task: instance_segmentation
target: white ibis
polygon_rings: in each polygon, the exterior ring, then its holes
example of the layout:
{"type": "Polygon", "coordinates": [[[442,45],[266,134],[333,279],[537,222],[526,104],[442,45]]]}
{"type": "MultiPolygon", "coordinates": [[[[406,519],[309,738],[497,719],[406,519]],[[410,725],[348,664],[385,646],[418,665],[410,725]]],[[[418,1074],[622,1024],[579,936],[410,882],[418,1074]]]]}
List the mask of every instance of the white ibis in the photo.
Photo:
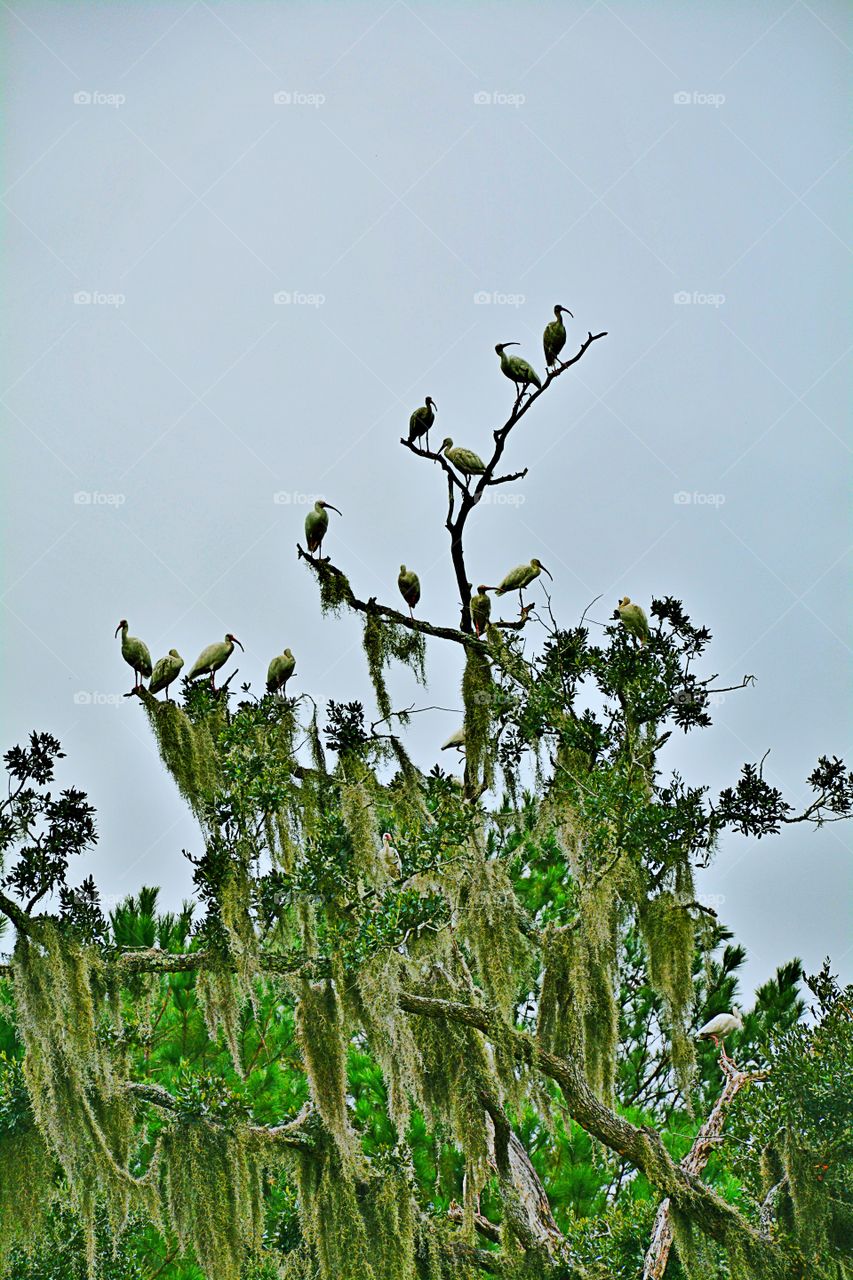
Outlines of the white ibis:
{"type": "Polygon", "coordinates": [[[465,748],[465,728],[463,724],[441,745],[441,751],[452,748],[456,748],[461,753],[465,748]]]}
{"type": "Polygon", "coordinates": [[[466,479],[466,483],[473,475],[482,475],[486,470],[486,463],[473,451],[461,446],[454,446],[452,438],[446,437],[443,442],[439,451],[447,458],[466,479]]]}
{"type": "Polygon", "coordinates": [[[619,602],[614,616],[618,616],[628,633],[635,637],[640,645],[644,645],[649,637],[649,626],[647,617],[642,607],[631,601],[629,597],[625,596],[619,602]]]}
{"type": "Polygon", "coordinates": [[[269,666],[266,684],[267,692],[272,694],[283,691],[288,681],[295,671],[295,658],[290,648],[285,648],[283,653],[273,658],[269,666]]]}
{"type": "Polygon", "coordinates": [[[309,553],[313,556],[317,551],[321,551],[322,543],[329,526],[329,517],[327,511],[332,510],[338,514],[342,514],[335,506],[319,499],[305,517],[305,535],[309,553]]]}
{"type": "Polygon", "coordinates": [[[134,671],[135,680],[134,691],[138,688],[141,682],[140,677],[149,678],[152,673],[152,662],[149,649],[141,639],[128,635],[128,620],[121,620],[114,634],[114,639],[121,631],[121,653],[124,660],[134,671]]]}
{"type": "Polygon", "coordinates": [[[424,405],[416,409],[410,416],[408,441],[413,443],[419,440],[421,436],[426,436],[427,449],[429,449],[429,431],[434,422],[437,406],[431,397],[427,395],[424,405]]]}
{"type": "Polygon", "coordinates": [[[519,344],[515,342],[496,344],[495,351],[500,359],[500,366],[502,371],[515,385],[517,398],[520,398],[529,387],[533,385],[540,389],[542,384],[538,375],[529,363],[519,356],[506,356],[505,347],[519,344]]]}
{"type": "Polygon", "coordinates": [[[170,701],[168,689],[170,684],[177,678],[184,664],[184,660],[176,649],[171,649],[167,655],[158,660],[154,666],[149,686],[149,692],[155,694],[162,690],[166,691],[166,701],[170,701]]]}
{"type": "Polygon", "coordinates": [[[406,564],[401,564],[398,579],[398,588],[404,600],[409,607],[411,616],[413,616],[413,609],[419,602],[421,595],[420,581],[417,574],[411,570],[407,570],[406,564]]]}
{"type": "Polygon", "coordinates": [[[508,572],[497,588],[486,588],[494,591],[499,596],[518,590],[520,607],[523,607],[522,591],[544,572],[552,579],[550,571],[537,559],[533,558],[529,563],[520,565],[508,572]]]}
{"type": "Polygon", "coordinates": [[[391,879],[399,879],[402,874],[401,860],[398,851],[391,843],[392,839],[390,833],[384,832],[382,838],[382,845],[380,851],[380,857],[384,867],[391,879]]]}
{"type": "MultiPolygon", "coordinates": [[[[697,1038],[705,1040],[712,1039],[716,1048],[720,1042],[733,1032],[744,1028],[740,1010],[735,1005],[731,1012],[723,1012],[714,1016],[697,1033],[697,1038]]],[[[722,1050],[723,1057],[728,1058],[723,1043],[722,1050]]]]}
{"type": "Polygon", "coordinates": [[[478,586],[477,593],[470,599],[470,613],[477,635],[481,636],[488,627],[491,614],[491,601],[487,593],[488,588],[482,584],[478,586]]]}
{"type": "Polygon", "coordinates": [[[188,675],[188,679],[193,679],[209,673],[211,688],[215,688],[214,677],[215,672],[223,666],[231,656],[235,644],[243,650],[241,642],[231,633],[227,633],[222,641],[208,645],[200,654],[188,675]]]}
{"type": "Polygon", "coordinates": [[[574,318],[569,309],[558,304],[554,308],[555,319],[546,326],[543,336],[543,347],[547,367],[550,368],[556,364],[565,345],[567,336],[564,322],[561,313],[565,313],[574,318]]]}

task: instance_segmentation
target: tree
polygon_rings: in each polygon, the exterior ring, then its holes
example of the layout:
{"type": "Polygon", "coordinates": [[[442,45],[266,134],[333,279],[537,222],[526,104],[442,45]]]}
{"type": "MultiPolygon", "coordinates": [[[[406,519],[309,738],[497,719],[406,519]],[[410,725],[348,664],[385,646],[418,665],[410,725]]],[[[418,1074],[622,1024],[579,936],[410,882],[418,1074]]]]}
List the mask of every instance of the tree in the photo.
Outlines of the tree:
{"type": "MultiPolygon", "coordinates": [[[[10,790],[0,809],[0,909],[14,926],[0,1104],[0,1253],[46,1277],[52,1262],[38,1257],[49,1225],[77,1223],[90,1272],[105,1249],[115,1277],[166,1274],[236,1280],[240,1275],[396,1280],[484,1275],[561,1278],[637,1274],[660,1198],[685,1273],[792,1278],[819,1249],[831,1275],[850,1214],[849,1152],[839,1127],[830,1152],[840,1171],[808,1189],[821,1211],[803,1210],[797,1079],[812,1079],[811,1134],[818,1134],[823,1083],[806,1061],[824,1024],[834,1063],[850,1040],[850,1007],[824,974],[820,1032],[800,1029],[796,962],[762,993],[739,1042],[748,1072],[699,1125],[719,1091],[719,1065],[706,1048],[697,1059],[690,1027],[729,1003],[741,957],[714,913],[697,900],[693,879],[726,828],[760,839],[788,823],[837,821],[851,813],[853,780],[839,760],[823,756],[809,779],[815,799],[797,814],[751,762],[716,800],[659,763],[672,733],[708,729],[715,677],[696,674],[712,637],[670,596],[653,601],[647,641],[612,620],[594,644],[585,620],[562,629],[547,602],[473,632],[465,527],[486,491],[526,473],[497,474],[509,433],[604,333],[590,334],[573,357],[555,365],[539,390],[518,394],[481,475],[461,478],[443,453],[401,442],[447,478],[447,528],[460,602],[459,626],[425,620],[356,594],[341,567],[300,551],[325,613],[359,613],[379,717],[370,722],[361,703],[329,704],[323,721],[313,700],[184,681],[180,704],[135,690],[167,768],[201,826],[203,850],[191,858],[197,902],[175,917],[158,915],[155,890],[145,890],[105,918],[92,880],[68,887],[68,864],[95,841],[94,815],[81,791],[50,795],[60,743],[45,733],[6,753],[10,790]],[[465,714],[464,777],[417,768],[402,735],[413,709],[394,710],[383,673],[395,660],[424,682],[427,637],[458,647],[465,714]],[[775,1182],[753,1177],[748,1155],[704,1166],[735,1093],[749,1098],[775,1182]],[[384,847],[381,832],[392,832],[398,863],[384,847]]],[[[841,1117],[837,1071],[829,1092],[841,1117]]]]}

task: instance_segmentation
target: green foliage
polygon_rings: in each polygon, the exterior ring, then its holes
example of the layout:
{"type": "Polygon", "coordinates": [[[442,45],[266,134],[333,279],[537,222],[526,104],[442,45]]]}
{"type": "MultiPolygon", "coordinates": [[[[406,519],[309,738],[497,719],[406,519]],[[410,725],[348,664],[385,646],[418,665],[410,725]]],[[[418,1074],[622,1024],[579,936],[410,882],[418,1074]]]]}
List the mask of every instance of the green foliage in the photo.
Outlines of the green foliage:
{"type": "Polygon", "coordinates": [[[159,1152],[163,1206],[183,1251],[192,1251],[206,1275],[221,1280],[241,1280],[246,1254],[260,1252],[264,1225],[263,1179],[271,1158],[269,1147],[242,1127],[228,1127],[200,1118],[176,1122],[161,1137],[159,1152]]]}
{"type": "Polygon", "coordinates": [[[384,677],[384,670],[392,660],[396,660],[411,668],[420,684],[425,684],[425,643],[421,634],[385,620],[377,613],[369,612],[364,621],[363,644],[369,673],[374,689],[381,716],[386,720],[391,714],[392,708],[384,677]]]}
{"type": "Polygon", "coordinates": [[[491,731],[498,690],[493,681],[489,659],[479,649],[469,646],[467,650],[462,685],[464,711],[466,774],[466,783],[470,792],[476,793],[481,786],[488,788],[494,783],[494,748],[491,731]]]}
{"type": "Polygon", "coordinates": [[[750,1135],[737,1169],[759,1203],[771,1195],[772,1212],[779,1226],[788,1234],[792,1255],[814,1266],[820,1265],[827,1276],[843,1275],[843,1263],[848,1260],[853,1218],[853,1095],[850,1088],[850,1066],[853,1058],[853,986],[842,989],[830,972],[828,960],[819,974],[805,980],[815,999],[812,1023],[797,1022],[778,1029],[766,1042],[767,1081],[740,1099],[733,1125],[736,1139],[750,1135]]]}
{"type": "MultiPolygon", "coordinates": [[[[708,687],[694,673],[710,637],[671,599],[653,602],[649,644],[638,646],[617,624],[592,646],[585,628],[549,631],[538,653],[519,635],[490,628],[487,646],[467,644],[462,693],[466,728],[466,782],[420,772],[387,724],[369,725],[361,702],[330,703],[322,741],[315,704],[184,682],[182,705],[141,697],[163,760],[201,824],[194,904],[163,916],[152,888],[128,899],[104,918],[93,882],[65,883],[69,858],[94,838],[94,820],[81,791],[52,802],[45,792],[60,744],[38,735],[6,757],[14,784],[0,805],[0,852],[11,862],[1,886],[23,912],[29,896],[55,892],[55,913],[32,921],[15,947],[13,993],[0,1005],[0,1157],[15,1172],[0,1187],[0,1252],[25,1280],[51,1280],[51,1250],[66,1220],[76,1277],[99,1266],[106,1280],[463,1280],[498,1255],[506,1280],[636,1277],[658,1198],[648,1177],[590,1137],[535,1069],[535,1036],[524,1037],[525,1061],[508,1047],[515,1031],[533,1033],[549,1052],[575,1059],[587,1083],[635,1124],[654,1126],[680,1160],[721,1088],[713,1049],[703,1044],[694,1059],[692,1025],[732,1005],[743,951],[695,902],[694,877],[724,828],[767,835],[791,815],[756,768],[713,804],[677,774],[664,779],[657,760],[672,730],[710,725],[708,687]],[[545,1263],[526,1243],[515,1190],[496,1172],[493,1125],[506,1113],[543,1182],[569,1261],[545,1263]],[[406,992],[484,1008],[497,1028],[486,1036],[460,1020],[404,1014],[406,992]],[[296,1119],[311,1139],[284,1161],[260,1131],[296,1119]],[[187,953],[174,973],[135,974],[137,949],[187,953]],[[399,867],[382,852],[381,831],[394,838],[399,867]]],[[[784,1256],[837,1267],[850,1224],[849,998],[820,978],[814,1028],[801,1024],[796,961],[760,991],[733,1046],[741,1061],[772,1071],[767,1082],[742,1092],[737,1143],[723,1144],[704,1176],[754,1222],[769,1191],[784,1256]]],[[[363,644],[381,715],[405,725],[384,685],[390,662],[399,661],[423,679],[424,636],[368,610],[363,644]]],[[[735,1280],[760,1264],[699,1234],[693,1217],[676,1220],[672,1273],[735,1280]]],[[[849,781],[840,761],[823,756],[810,780],[818,823],[849,809],[849,781]]],[[[350,585],[336,568],[317,560],[322,604],[352,605],[350,585]]]]}
{"type": "Polygon", "coordinates": [[[0,1218],[0,1274],[11,1251],[17,1247],[30,1247],[36,1244],[46,1229],[47,1216],[59,1193],[54,1178],[54,1162],[34,1121],[21,1063],[0,1052],[0,1218]]]}
{"type": "MultiPolygon", "coordinates": [[[[193,718],[175,702],[162,701],[144,693],[141,696],[163,763],[174,779],[182,796],[202,824],[208,821],[210,803],[219,778],[219,770],[214,739],[216,716],[212,725],[208,717],[193,718]]],[[[198,701],[209,692],[203,686],[193,695],[198,701]]]]}
{"type": "Polygon", "coordinates": [[[143,1187],[127,1170],[134,1137],[133,1110],[123,1086],[118,1039],[121,1029],[107,985],[103,959],[95,948],[79,943],[71,934],[62,934],[50,920],[41,919],[28,936],[20,936],[16,946],[14,972],[17,1023],[25,1049],[23,1069],[33,1114],[45,1143],[61,1166],[73,1201],[86,1227],[89,1255],[94,1258],[94,1223],[98,1201],[104,1204],[113,1230],[118,1230],[143,1187]]]}

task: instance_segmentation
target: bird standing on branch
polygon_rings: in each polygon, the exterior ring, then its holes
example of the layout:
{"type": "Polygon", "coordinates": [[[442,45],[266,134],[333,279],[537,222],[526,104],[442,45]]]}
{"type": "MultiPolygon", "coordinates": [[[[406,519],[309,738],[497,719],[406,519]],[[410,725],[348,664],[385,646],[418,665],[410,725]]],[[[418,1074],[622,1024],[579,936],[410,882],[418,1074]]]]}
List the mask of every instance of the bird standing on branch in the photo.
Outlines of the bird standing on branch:
{"type": "Polygon", "coordinates": [[[551,573],[538,559],[534,558],[528,563],[517,566],[506,575],[499,586],[484,589],[493,591],[500,596],[516,590],[519,592],[519,605],[523,609],[522,591],[544,572],[553,580],[551,573]]]}
{"type": "Polygon", "coordinates": [[[231,633],[227,633],[222,641],[209,645],[200,653],[187,678],[191,680],[203,675],[209,674],[211,688],[215,689],[214,675],[216,671],[224,665],[230,657],[236,644],[243,650],[241,642],[231,633]]]}
{"type": "Polygon", "coordinates": [[[519,356],[508,356],[504,353],[506,347],[519,344],[515,342],[496,344],[495,351],[500,359],[501,371],[516,385],[516,395],[517,399],[521,397],[531,384],[540,389],[542,385],[538,375],[529,363],[519,356]]]}
{"type": "Polygon", "coordinates": [[[184,664],[184,660],[176,649],[171,649],[167,655],[158,660],[154,666],[152,676],[149,685],[149,692],[155,694],[162,690],[166,691],[166,702],[171,701],[168,691],[169,685],[176,679],[184,664]]]}
{"type": "Polygon", "coordinates": [[[427,396],[424,405],[418,408],[410,415],[408,443],[415,443],[421,436],[426,435],[427,450],[429,447],[429,431],[434,422],[437,406],[431,397],[427,396]]]}
{"type": "Polygon", "coordinates": [[[402,874],[402,865],[398,850],[391,844],[392,838],[389,832],[385,832],[382,837],[382,845],[380,849],[380,858],[384,869],[391,879],[399,879],[402,874]]]}
{"type": "Polygon", "coordinates": [[[566,308],[558,304],[554,308],[555,319],[546,326],[543,336],[543,345],[546,367],[550,368],[558,362],[559,356],[565,345],[567,337],[565,325],[561,313],[565,313],[574,318],[572,313],[566,308]]]}
{"type": "Polygon", "coordinates": [[[329,526],[329,517],[326,509],[334,510],[337,514],[343,515],[336,507],[322,500],[318,500],[311,511],[305,517],[305,535],[309,552],[313,558],[315,553],[321,550],[322,543],[329,526]]]}
{"type": "Polygon", "coordinates": [[[649,626],[647,617],[642,607],[631,601],[629,597],[625,596],[619,602],[613,617],[618,617],[628,632],[637,639],[640,646],[645,645],[649,637],[649,626]]]}
{"type": "Polygon", "coordinates": [[[486,469],[486,465],[480,457],[472,451],[460,446],[454,447],[452,438],[447,437],[443,442],[439,452],[444,453],[446,458],[466,477],[466,487],[470,476],[483,474],[486,469]]]}
{"type": "Polygon", "coordinates": [[[407,569],[405,564],[401,564],[398,579],[398,587],[403,598],[410,610],[410,616],[413,616],[413,609],[419,602],[421,595],[420,581],[416,573],[407,569]]]}
{"type": "Polygon", "coordinates": [[[141,682],[140,677],[149,678],[152,673],[152,663],[149,649],[139,638],[128,635],[128,620],[121,620],[114,634],[114,638],[121,632],[122,636],[121,645],[121,653],[124,660],[134,671],[135,680],[133,692],[139,687],[141,682]]]}
{"type": "MultiPolygon", "coordinates": [[[[716,1048],[727,1036],[738,1030],[742,1030],[743,1024],[741,1013],[738,1007],[734,1006],[731,1012],[724,1012],[717,1015],[707,1022],[697,1033],[697,1038],[705,1040],[712,1039],[716,1048]]],[[[726,1053],[724,1042],[721,1051],[723,1056],[727,1061],[731,1061],[726,1053]]]]}
{"type": "Polygon", "coordinates": [[[269,666],[266,684],[267,692],[271,694],[283,691],[287,682],[294,673],[295,669],[295,658],[290,648],[286,648],[281,655],[274,657],[269,666]]]}
{"type": "Polygon", "coordinates": [[[470,599],[470,612],[477,636],[481,636],[489,624],[491,613],[491,601],[487,594],[488,588],[482,584],[477,587],[477,594],[470,599]]]}

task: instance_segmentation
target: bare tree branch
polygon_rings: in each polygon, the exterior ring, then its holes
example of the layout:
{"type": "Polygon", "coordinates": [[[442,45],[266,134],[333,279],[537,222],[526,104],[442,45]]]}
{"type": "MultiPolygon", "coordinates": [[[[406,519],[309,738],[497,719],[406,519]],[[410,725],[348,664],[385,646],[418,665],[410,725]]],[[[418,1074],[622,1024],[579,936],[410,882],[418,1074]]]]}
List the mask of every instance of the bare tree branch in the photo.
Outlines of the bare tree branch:
{"type": "MultiPolygon", "coordinates": [[[[723,1089],[707,1119],[698,1132],[690,1150],[681,1162],[681,1168],[694,1175],[700,1175],[712,1154],[722,1139],[722,1130],[726,1114],[737,1093],[747,1083],[765,1078],[766,1073],[747,1073],[739,1071],[731,1060],[721,1056],[720,1065],[726,1078],[723,1089]]],[[[650,1242],[645,1260],[642,1280],[661,1280],[665,1271],[673,1240],[673,1234],[670,1210],[670,1199],[662,1200],[657,1213],[650,1242]]]]}

